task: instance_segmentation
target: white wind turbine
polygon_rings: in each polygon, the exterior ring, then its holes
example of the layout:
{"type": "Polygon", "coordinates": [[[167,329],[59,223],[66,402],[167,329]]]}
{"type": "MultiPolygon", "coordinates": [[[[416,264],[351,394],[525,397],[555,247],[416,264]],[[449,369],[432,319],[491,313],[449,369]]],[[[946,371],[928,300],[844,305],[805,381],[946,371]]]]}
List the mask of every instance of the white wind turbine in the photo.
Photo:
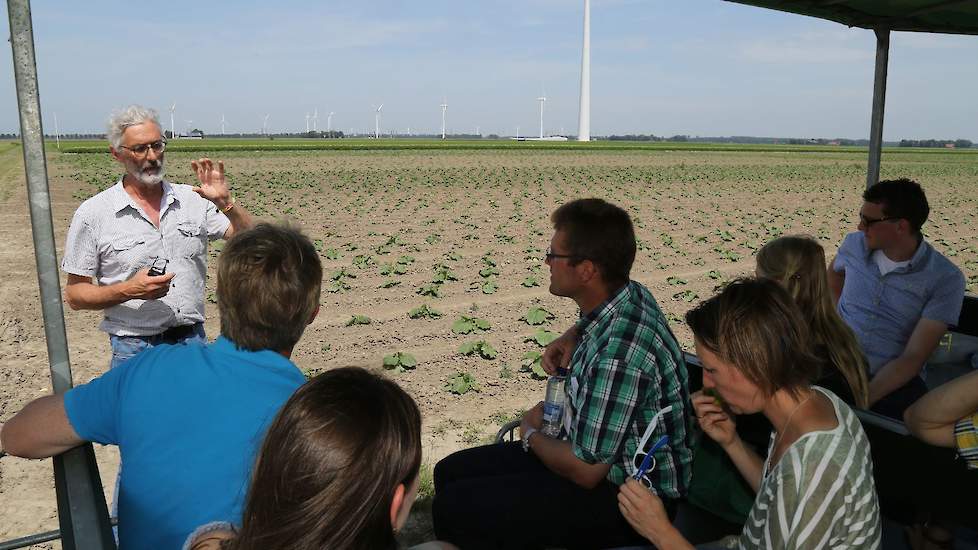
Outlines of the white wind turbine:
{"type": "Polygon", "coordinates": [[[443,99],[443,103],[440,105],[442,113],[442,140],[446,139],[446,114],[448,106],[447,101],[447,97],[443,99]]]}
{"type": "Polygon", "coordinates": [[[578,141],[590,141],[590,0],[584,0],[584,20],[580,94],[578,141]]]}
{"type": "Polygon", "coordinates": [[[375,115],[375,139],[379,139],[379,123],[383,106],[383,102],[376,108],[375,115]]]}
{"type": "Polygon", "coordinates": [[[221,136],[225,135],[225,127],[226,121],[225,116],[222,112],[221,123],[221,136]]]}
{"type": "Polygon", "coordinates": [[[314,113],[312,118],[313,122],[313,131],[316,132],[318,131],[318,108],[314,108],[314,113]]]}
{"type": "Polygon", "coordinates": [[[54,117],[54,121],[56,138],[57,147],[59,151],[60,149],[60,131],[58,121],[57,113],[55,112],[53,113],[54,117]]]}
{"type": "Polygon", "coordinates": [[[270,114],[266,114],[263,118],[262,133],[263,135],[267,135],[267,124],[270,114]]]}
{"type": "Polygon", "coordinates": [[[541,96],[536,99],[540,102],[540,133],[539,137],[542,139],[544,136],[544,106],[547,99],[544,92],[541,96]]]}
{"type": "Polygon", "coordinates": [[[327,132],[331,132],[331,120],[333,116],[336,113],[332,112],[329,112],[327,116],[327,132]]]}
{"type": "Polygon", "coordinates": [[[175,129],[174,118],[174,114],[176,105],[174,101],[169,110],[170,111],[171,125],[171,138],[176,138],[175,129]]]}
{"type": "Polygon", "coordinates": [[[307,133],[308,133],[310,129],[309,120],[310,122],[310,115],[308,112],[305,114],[306,132],[307,133]]]}

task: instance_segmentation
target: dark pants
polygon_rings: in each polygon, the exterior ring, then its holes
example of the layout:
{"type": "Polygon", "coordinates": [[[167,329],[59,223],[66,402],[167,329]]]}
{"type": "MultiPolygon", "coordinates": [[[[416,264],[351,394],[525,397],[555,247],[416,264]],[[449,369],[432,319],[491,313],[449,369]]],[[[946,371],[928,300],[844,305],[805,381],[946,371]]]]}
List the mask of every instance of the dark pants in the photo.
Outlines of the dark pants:
{"type": "MultiPolygon", "coordinates": [[[[438,539],[450,542],[465,550],[498,548],[515,549],[534,549],[547,547],[580,548],[605,548],[649,543],[630,527],[619,511],[617,501],[618,487],[606,480],[593,489],[585,489],[553,473],[533,454],[524,452],[519,441],[458,451],[440,461],[434,468],[435,495],[432,509],[435,532],[438,539]]],[[[664,503],[672,516],[676,502],[668,500],[664,503]]]]}
{"type": "Polygon", "coordinates": [[[903,421],[903,414],[906,409],[915,402],[927,392],[927,387],[924,381],[918,375],[906,384],[879,400],[876,404],[871,407],[872,411],[888,417],[903,421]]]}

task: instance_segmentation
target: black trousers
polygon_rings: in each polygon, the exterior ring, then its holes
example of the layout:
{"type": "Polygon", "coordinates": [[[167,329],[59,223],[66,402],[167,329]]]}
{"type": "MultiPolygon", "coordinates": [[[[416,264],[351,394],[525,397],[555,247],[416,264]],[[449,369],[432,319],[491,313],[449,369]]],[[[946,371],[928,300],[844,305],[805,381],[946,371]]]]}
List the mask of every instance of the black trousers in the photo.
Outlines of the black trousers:
{"type": "MultiPolygon", "coordinates": [[[[453,454],[436,464],[434,471],[435,495],[433,502],[433,521],[437,538],[455,544],[463,550],[477,549],[536,549],[548,547],[591,549],[650,544],[630,527],[619,511],[617,501],[618,487],[606,480],[593,489],[585,489],[553,473],[533,454],[524,452],[519,441],[467,449],[453,454]]],[[[665,504],[671,516],[675,509],[675,502],[667,500],[665,504]]]]}
{"type": "Polygon", "coordinates": [[[903,421],[903,414],[905,410],[928,391],[926,384],[918,375],[912,379],[906,384],[879,400],[871,409],[873,411],[888,417],[903,421]]]}

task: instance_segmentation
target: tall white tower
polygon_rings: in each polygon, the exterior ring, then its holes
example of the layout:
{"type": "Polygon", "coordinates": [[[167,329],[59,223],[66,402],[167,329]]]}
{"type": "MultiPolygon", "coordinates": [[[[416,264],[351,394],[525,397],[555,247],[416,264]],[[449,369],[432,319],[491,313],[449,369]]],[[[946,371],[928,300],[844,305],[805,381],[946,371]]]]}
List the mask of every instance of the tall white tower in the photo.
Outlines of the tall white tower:
{"type": "Polygon", "coordinates": [[[544,136],[544,106],[547,99],[545,93],[536,99],[540,102],[540,132],[539,137],[542,139],[544,136]]]}
{"type": "Polygon", "coordinates": [[[448,106],[447,102],[447,98],[445,98],[440,106],[442,111],[442,140],[446,139],[446,114],[448,106]]]}
{"type": "Polygon", "coordinates": [[[327,118],[327,132],[331,132],[331,120],[333,116],[336,113],[332,112],[329,112],[327,118]]]}
{"type": "Polygon", "coordinates": [[[379,122],[383,106],[383,102],[379,107],[376,108],[375,115],[375,139],[379,139],[379,122]]]}
{"type": "Polygon", "coordinates": [[[173,103],[170,108],[171,128],[171,138],[176,138],[175,131],[174,118],[174,114],[176,105],[177,104],[173,103]]]}
{"type": "Polygon", "coordinates": [[[577,141],[590,141],[590,0],[584,0],[583,46],[582,53],[581,80],[578,135],[577,141]]]}

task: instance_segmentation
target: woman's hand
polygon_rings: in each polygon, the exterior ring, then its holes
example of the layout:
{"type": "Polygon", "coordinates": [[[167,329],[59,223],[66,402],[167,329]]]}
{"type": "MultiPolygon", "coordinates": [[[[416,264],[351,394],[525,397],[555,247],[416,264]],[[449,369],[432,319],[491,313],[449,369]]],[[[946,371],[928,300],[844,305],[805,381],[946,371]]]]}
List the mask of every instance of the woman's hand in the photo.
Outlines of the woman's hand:
{"type": "Polygon", "coordinates": [[[673,529],[662,501],[651,491],[634,479],[628,478],[625,483],[621,485],[618,497],[619,508],[623,516],[635,531],[658,546],[663,537],[673,529]]]}
{"type": "Polygon", "coordinates": [[[727,411],[720,404],[715,397],[707,395],[702,391],[691,394],[691,399],[698,423],[702,430],[722,447],[726,448],[737,440],[736,423],[727,411]]]}

